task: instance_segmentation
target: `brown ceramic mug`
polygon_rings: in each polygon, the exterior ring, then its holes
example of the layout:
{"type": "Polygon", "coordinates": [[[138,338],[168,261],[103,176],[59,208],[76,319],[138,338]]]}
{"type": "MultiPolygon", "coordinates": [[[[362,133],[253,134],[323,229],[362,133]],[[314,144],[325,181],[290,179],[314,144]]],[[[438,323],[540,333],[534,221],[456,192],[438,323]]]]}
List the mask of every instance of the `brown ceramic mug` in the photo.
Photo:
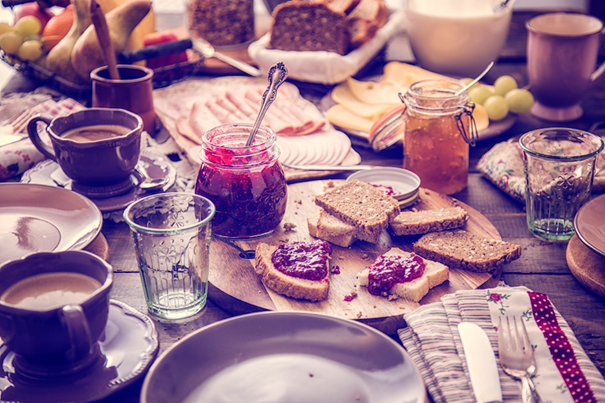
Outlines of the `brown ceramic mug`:
{"type": "Polygon", "coordinates": [[[74,372],[92,364],[99,355],[98,341],[106,326],[109,313],[109,294],[112,286],[113,276],[111,266],[97,256],[85,251],[65,251],[61,252],[38,252],[21,259],[10,261],[0,267],[0,336],[7,347],[16,354],[15,364],[20,372],[34,377],[59,375],[74,372]]]}
{"type": "Polygon", "coordinates": [[[151,135],[155,135],[155,113],[152,94],[153,88],[152,81],[154,73],[152,69],[136,65],[118,65],[117,68],[120,76],[120,80],[110,78],[109,71],[107,66],[99,67],[91,72],[91,76],[93,88],[92,107],[121,108],[130,111],[140,116],[143,121],[144,130],[151,135]]]}
{"type": "Polygon", "coordinates": [[[527,68],[532,92],[536,100],[531,112],[541,118],[553,121],[567,121],[574,120],[582,116],[583,112],[579,104],[581,97],[605,71],[605,63],[596,69],[598,50],[604,33],[603,24],[599,19],[588,15],[572,13],[549,13],[534,17],[525,23],[528,31],[527,54],[527,68]]]}
{"type": "Polygon", "coordinates": [[[138,115],[122,109],[90,108],[73,113],[65,117],[52,118],[37,114],[28,123],[29,136],[36,148],[46,156],[56,161],[68,177],[82,185],[91,187],[110,186],[129,181],[139,160],[141,146],[140,141],[143,125],[142,119],[138,115]],[[52,144],[52,148],[42,141],[38,129],[39,121],[47,124],[46,130],[52,144]]]}

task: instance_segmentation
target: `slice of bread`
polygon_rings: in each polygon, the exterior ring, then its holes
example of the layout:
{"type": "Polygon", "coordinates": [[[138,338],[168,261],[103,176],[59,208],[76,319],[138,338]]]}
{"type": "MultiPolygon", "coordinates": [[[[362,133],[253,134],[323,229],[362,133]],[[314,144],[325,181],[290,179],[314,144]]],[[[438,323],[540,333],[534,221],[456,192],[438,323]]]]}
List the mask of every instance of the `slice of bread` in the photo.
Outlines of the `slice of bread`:
{"type": "Polygon", "coordinates": [[[364,44],[374,37],[379,29],[387,23],[389,16],[389,11],[384,0],[361,0],[348,16],[349,29],[350,35],[350,44],[352,48],[356,48],[364,44]]]}
{"type": "MultiPolygon", "coordinates": [[[[449,279],[449,271],[448,267],[440,263],[428,260],[423,258],[425,265],[425,269],[422,276],[411,281],[394,285],[389,294],[391,299],[395,296],[410,300],[417,302],[421,300],[431,289],[441,284],[449,279]]],[[[361,286],[367,287],[369,282],[368,278],[370,269],[366,268],[357,275],[361,286]]],[[[413,255],[398,248],[393,248],[382,256],[397,256],[408,257],[413,255]]]]}
{"type": "Polygon", "coordinates": [[[353,9],[357,7],[361,0],[321,0],[329,6],[332,10],[346,14],[349,14],[353,9]]]}
{"type": "Polygon", "coordinates": [[[401,212],[390,224],[388,230],[394,235],[400,236],[403,235],[415,235],[441,231],[462,227],[468,219],[468,215],[466,211],[460,207],[453,207],[451,208],[443,208],[438,210],[406,211],[401,212]]]}
{"type": "Polygon", "coordinates": [[[489,272],[520,257],[522,252],[521,246],[498,240],[478,236],[462,230],[429,233],[423,236],[414,244],[414,252],[427,259],[437,261],[447,265],[451,268],[461,269],[476,272],[489,272]]]}
{"type": "Polygon", "coordinates": [[[348,247],[357,239],[375,244],[379,242],[380,233],[368,234],[341,220],[329,214],[324,210],[320,208],[320,212],[308,217],[307,221],[310,234],[315,238],[319,238],[342,247],[348,247]]]}
{"type": "Polygon", "coordinates": [[[394,219],[400,212],[398,201],[392,197],[384,195],[384,193],[375,187],[361,181],[354,179],[329,190],[323,194],[315,197],[315,203],[330,214],[364,232],[369,236],[375,236],[388,227],[390,221],[394,219]]]}
{"type": "Polygon", "coordinates": [[[326,259],[326,272],[325,277],[320,280],[310,280],[291,276],[277,269],[272,262],[272,256],[274,252],[278,247],[269,245],[261,242],[257,246],[254,268],[261,281],[265,286],[278,293],[289,297],[314,301],[324,300],[328,297],[329,285],[330,259],[326,259]]]}

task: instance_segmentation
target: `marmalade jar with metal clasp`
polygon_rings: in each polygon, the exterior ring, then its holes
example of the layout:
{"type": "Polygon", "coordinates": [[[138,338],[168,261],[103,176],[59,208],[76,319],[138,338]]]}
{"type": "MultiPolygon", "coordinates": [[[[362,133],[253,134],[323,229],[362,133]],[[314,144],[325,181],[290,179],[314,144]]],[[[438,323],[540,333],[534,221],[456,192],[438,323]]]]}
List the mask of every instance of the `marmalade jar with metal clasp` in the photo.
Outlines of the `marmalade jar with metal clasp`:
{"type": "Polygon", "coordinates": [[[404,117],[405,125],[403,167],[417,174],[421,180],[421,186],[444,194],[454,194],[464,189],[468,185],[469,144],[474,145],[477,131],[472,116],[474,105],[470,101],[467,90],[458,95],[457,92],[464,87],[460,81],[443,79],[445,80],[426,80],[417,82],[411,85],[406,93],[401,97],[406,106],[404,117]]]}
{"type": "Polygon", "coordinates": [[[277,139],[274,131],[267,127],[260,127],[251,146],[245,145],[252,128],[251,124],[226,124],[211,129],[202,136],[201,166],[197,178],[195,193],[211,200],[216,208],[216,213],[212,221],[212,231],[214,235],[226,238],[250,238],[269,234],[277,228],[285,214],[287,198],[287,185],[283,170],[278,161],[279,151],[276,143],[277,139]]]}

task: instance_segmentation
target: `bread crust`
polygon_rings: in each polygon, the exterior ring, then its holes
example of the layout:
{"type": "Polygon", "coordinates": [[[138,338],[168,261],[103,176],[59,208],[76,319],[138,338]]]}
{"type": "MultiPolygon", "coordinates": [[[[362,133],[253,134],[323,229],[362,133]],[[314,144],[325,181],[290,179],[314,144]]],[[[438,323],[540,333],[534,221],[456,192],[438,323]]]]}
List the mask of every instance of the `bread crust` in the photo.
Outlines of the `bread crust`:
{"type": "Polygon", "coordinates": [[[498,240],[478,236],[462,230],[429,233],[423,236],[413,245],[414,252],[424,258],[440,262],[454,268],[476,272],[490,272],[519,258],[522,252],[521,246],[498,240]]]}
{"type": "Polygon", "coordinates": [[[462,207],[453,207],[451,208],[443,208],[438,210],[406,211],[401,212],[390,224],[388,229],[390,233],[397,236],[408,235],[417,235],[453,229],[461,227],[465,224],[468,219],[468,214],[462,207]]]}
{"type": "Polygon", "coordinates": [[[299,278],[290,276],[276,269],[271,260],[271,256],[278,246],[273,246],[263,243],[258,243],[256,250],[254,268],[261,281],[265,286],[278,293],[289,297],[314,301],[319,301],[324,300],[328,297],[329,289],[329,282],[330,264],[329,258],[326,263],[326,277],[321,280],[317,281],[299,278]]]}

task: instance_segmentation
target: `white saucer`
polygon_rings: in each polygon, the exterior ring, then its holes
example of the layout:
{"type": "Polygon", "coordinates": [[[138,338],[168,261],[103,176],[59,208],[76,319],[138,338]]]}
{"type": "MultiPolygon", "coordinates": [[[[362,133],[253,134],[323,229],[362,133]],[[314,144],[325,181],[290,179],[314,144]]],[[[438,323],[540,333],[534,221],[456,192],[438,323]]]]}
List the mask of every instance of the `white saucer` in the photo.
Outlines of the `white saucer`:
{"type": "MultiPolygon", "coordinates": [[[[22,183],[34,183],[54,186],[72,190],[72,183],[71,179],[67,177],[57,163],[51,160],[44,160],[25,172],[21,180],[22,183]]],[[[152,179],[161,179],[167,177],[168,179],[164,186],[155,192],[162,192],[167,190],[175,183],[176,177],[176,169],[168,161],[161,157],[150,153],[142,152],[140,158],[140,162],[152,179]]],[[[106,198],[90,198],[102,212],[110,212],[122,209],[134,201],[151,194],[151,192],[140,191],[137,186],[133,186],[129,191],[120,195],[106,198]]]]}
{"type": "Polygon", "coordinates": [[[159,338],[154,324],[150,318],[123,303],[111,300],[110,304],[109,317],[104,336],[99,342],[101,356],[97,363],[80,373],[68,376],[43,378],[44,379],[26,378],[16,372],[13,363],[15,356],[3,343],[0,347],[0,401],[13,401],[23,403],[56,403],[60,402],[81,403],[93,402],[108,396],[129,385],[144,376],[157,355],[159,347],[159,338]]]}

